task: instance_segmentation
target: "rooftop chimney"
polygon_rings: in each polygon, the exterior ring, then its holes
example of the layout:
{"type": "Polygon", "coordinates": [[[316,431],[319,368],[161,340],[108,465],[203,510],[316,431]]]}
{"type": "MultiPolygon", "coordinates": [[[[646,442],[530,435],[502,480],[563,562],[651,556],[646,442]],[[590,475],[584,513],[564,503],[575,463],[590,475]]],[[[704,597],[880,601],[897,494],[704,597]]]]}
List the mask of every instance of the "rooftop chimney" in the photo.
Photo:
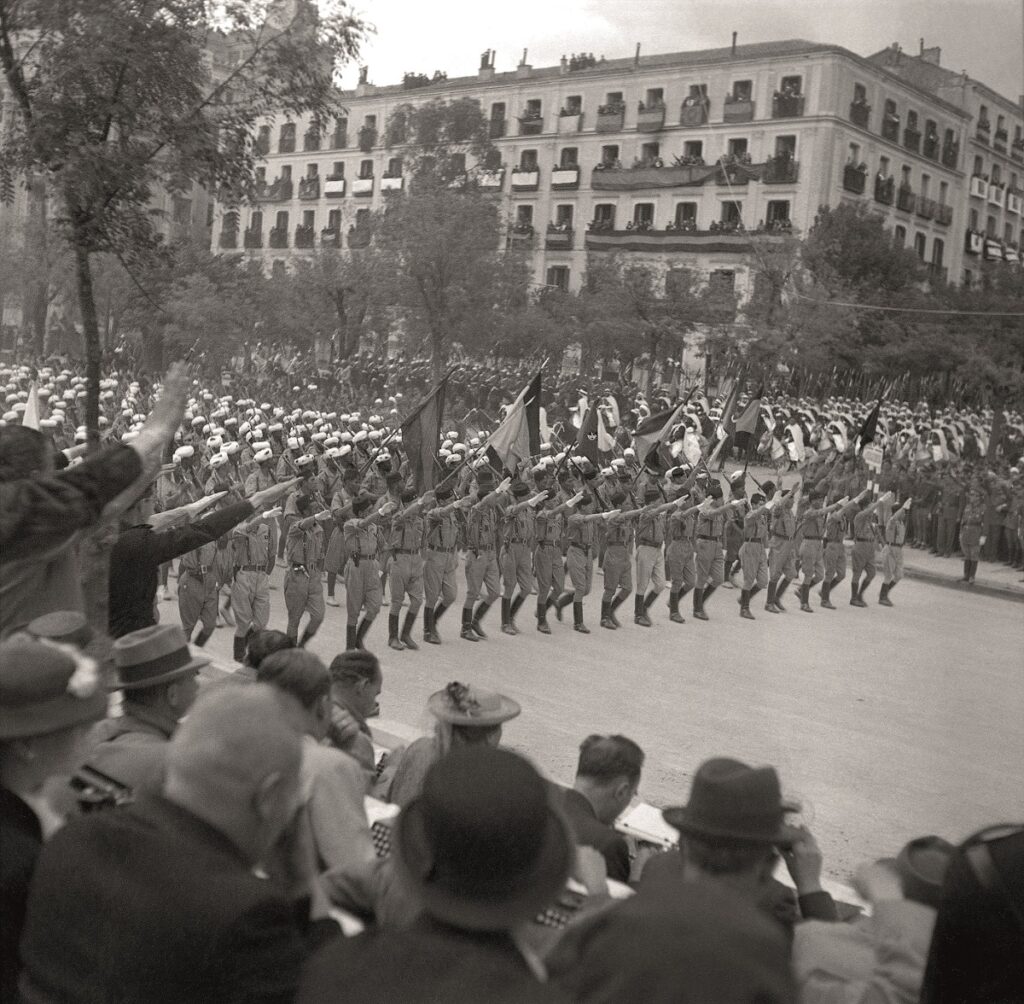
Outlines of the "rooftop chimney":
{"type": "Polygon", "coordinates": [[[521,61],[516,70],[517,77],[528,77],[531,75],[532,67],[527,61],[527,48],[524,47],[521,61]]]}
{"type": "Polygon", "coordinates": [[[494,66],[495,60],[495,50],[488,49],[481,54],[481,59],[478,74],[478,79],[484,81],[493,79],[495,72],[494,66]]]}
{"type": "Polygon", "coordinates": [[[736,54],[738,32],[734,31],[732,33],[732,40],[731,53],[734,57],[736,54]]]}
{"type": "Polygon", "coordinates": [[[639,69],[640,59],[641,43],[637,42],[636,47],[634,61],[634,66],[639,69]]]}
{"type": "Polygon", "coordinates": [[[923,49],[921,53],[921,59],[925,62],[936,66],[940,66],[941,52],[941,47],[936,46],[923,49]]]}

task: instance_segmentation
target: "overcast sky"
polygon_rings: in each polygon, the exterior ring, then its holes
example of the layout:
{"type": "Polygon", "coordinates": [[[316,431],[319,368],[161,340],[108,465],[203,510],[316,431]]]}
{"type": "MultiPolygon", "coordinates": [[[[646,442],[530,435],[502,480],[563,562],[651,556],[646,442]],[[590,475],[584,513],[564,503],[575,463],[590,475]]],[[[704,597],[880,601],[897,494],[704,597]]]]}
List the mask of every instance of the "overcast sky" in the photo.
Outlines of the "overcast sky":
{"type": "MultiPolygon", "coordinates": [[[[631,56],[638,41],[646,54],[729,46],[734,29],[741,44],[795,38],[838,44],[866,56],[898,40],[905,51],[917,52],[922,35],[926,46],[941,46],[943,67],[967,72],[1015,101],[1024,90],[1024,0],[724,0],[400,0],[352,0],[354,6],[378,29],[363,51],[371,82],[381,84],[399,83],[405,71],[431,74],[438,68],[452,77],[476,73],[481,51],[494,48],[499,72],[514,69],[526,47],[533,66],[555,65],[562,54],[589,52],[610,58],[631,56]]],[[[357,71],[351,66],[343,76],[345,87],[355,86],[357,71]]]]}

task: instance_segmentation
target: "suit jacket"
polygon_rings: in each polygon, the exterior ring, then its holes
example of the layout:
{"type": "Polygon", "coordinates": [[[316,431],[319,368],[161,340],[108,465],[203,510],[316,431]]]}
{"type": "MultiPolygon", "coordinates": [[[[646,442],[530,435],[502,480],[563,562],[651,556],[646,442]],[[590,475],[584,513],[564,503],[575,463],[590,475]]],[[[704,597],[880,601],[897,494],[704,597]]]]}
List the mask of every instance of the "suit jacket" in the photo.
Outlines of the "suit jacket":
{"type": "Polygon", "coordinates": [[[91,728],[87,737],[89,753],[84,763],[132,789],[137,799],[142,793],[159,794],[162,788],[166,753],[170,737],[176,725],[160,721],[143,707],[132,706],[119,717],[103,719],[91,728]]]}
{"type": "Polygon", "coordinates": [[[600,852],[606,861],[608,878],[628,884],[631,868],[628,844],[625,838],[612,827],[600,822],[591,804],[583,794],[572,789],[564,789],[563,794],[563,808],[571,826],[577,845],[590,847],[600,852]]]}
{"type": "Polygon", "coordinates": [[[257,877],[229,839],[187,811],[157,796],[126,809],[92,814],[74,820],[52,838],[39,857],[30,894],[22,946],[22,989],[28,1000],[58,1000],[65,1004],[127,1003],[290,1002],[305,953],[302,905],[291,902],[273,883],[257,877]]]}
{"type": "Polygon", "coordinates": [[[20,965],[18,947],[23,927],[29,886],[42,845],[42,830],[35,812],[15,794],[7,789],[0,787],[0,912],[2,919],[0,926],[0,1001],[15,1001],[20,965]]]}

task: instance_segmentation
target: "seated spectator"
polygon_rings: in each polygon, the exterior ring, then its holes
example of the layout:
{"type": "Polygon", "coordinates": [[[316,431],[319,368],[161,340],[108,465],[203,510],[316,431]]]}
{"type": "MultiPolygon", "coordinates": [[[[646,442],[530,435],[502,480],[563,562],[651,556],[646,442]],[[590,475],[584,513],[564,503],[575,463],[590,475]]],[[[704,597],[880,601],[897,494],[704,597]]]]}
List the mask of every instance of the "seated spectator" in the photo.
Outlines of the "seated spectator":
{"type": "Polygon", "coordinates": [[[299,795],[301,742],[272,688],[255,685],[246,688],[223,687],[202,696],[170,742],[163,793],[117,811],[93,813],[70,823],[42,850],[30,896],[22,945],[22,993],[27,1000],[189,1002],[290,1001],[306,949],[311,877],[300,854],[294,854],[282,880],[259,879],[252,869],[275,858],[275,849],[301,845],[294,808],[299,795]]]}
{"type": "Polygon", "coordinates": [[[927,960],[920,999],[921,1004],[1004,1002],[1024,1000],[1024,952],[1020,951],[1024,932],[1024,825],[990,827],[970,837],[954,851],[947,870],[927,960]]]}
{"type": "Polygon", "coordinates": [[[788,826],[784,814],[796,809],[782,800],[778,776],[773,767],[753,768],[732,759],[716,758],[704,762],[695,774],[688,805],[664,809],[664,819],[680,832],[679,852],[655,856],[643,868],[638,895],[660,895],[665,888],[681,888],[693,882],[710,882],[730,888],[752,904],[761,906],[788,927],[798,918],[790,890],[772,877],[781,850],[795,883],[801,916],[836,920],[836,908],[831,896],[820,887],[821,856],[812,835],[805,829],[788,826]]]}
{"type": "Polygon", "coordinates": [[[192,656],[181,628],[167,623],[132,632],[114,641],[112,656],[118,671],[118,687],[123,693],[122,714],[99,722],[89,733],[85,765],[130,789],[137,795],[145,791],[158,794],[162,786],[168,742],[197,696],[199,671],[210,659],[192,656]]]}
{"type": "Polygon", "coordinates": [[[939,837],[922,837],[908,843],[895,860],[880,860],[858,870],[857,886],[872,906],[872,913],[846,925],[811,920],[797,926],[794,933],[793,966],[802,1001],[858,1002],[874,1000],[918,1002],[921,983],[946,870],[954,847],[939,837]]]}
{"type": "Polygon", "coordinates": [[[410,801],[397,820],[395,839],[396,868],[422,908],[422,915],[407,930],[384,930],[334,942],[309,961],[297,998],[301,1002],[347,999],[373,1004],[455,1001],[503,1002],[507,1004],[566,999],[538,980],[539,961],[529,961],[518,946],[517,932],[563,890],[574,857],[568,825],[550,804],[546,784],[530,763],[509,751],[487,748],[456,750],[429,768],[420,794],[410,801]]]}
{"type": "Polygon", "coordinates": [[[0,908],[3,920],[0,926],[0,1000],[15,1001],[19,970],[18,946],[23,928],[29,885],[44,841],[61,825],[62,820],[43,787],[52,778],[69,774],[79,761],[79,751],[88,725],[106,714],[107,696],[96,661],[67,646],[39,642],[19,634],[0,645],[0,908]]]}
{"type": "Polygon", "coordinates": [[[269,629],[264,629],[250,634],[246,642],[245,660],[243,666],[236,671],[235,678],[252,682],[256,680],[256,673],[263,659],[276,652],[295,648],[294,643],[285,632],[269,629]]]}
{"type": "Polygon", "coordinates": [[[619,735],[608,736],[590,735],[580,746],[574,786],[564,792],[563,807],[578,845],[591,847],[600,852],[605,859],[608,877],[624,883],[629,881],[631,868],[629,848],[625,838],[614,829],[614,822],[630,804],[638,789],[644,758],[642,749],[630,739],[619,735]]]}
{"type": "Polygon", "coordinates": [[[788,947],[784,934],[758,910],[732,891],[694,883],[678,896],[676,890],[657,899],[633,897],[571,927],[546,961],[552,982],[578,1004],[679,1004],[716,1002],[757,1002],[761,1004],[785,1004],[796,1000],[788,964],[788,947]]]}
{"type": "Polygon", "coordinates": [[[435,692],[428,700],[428,708],[437,720],[434,734],[417,739],[405,750],[388,792],[388,800],[403,807],[420,794],[428,769],[454,748],[465,746],[477,748],[499,745],[502,737],[502,724],[520,714],[521,708],[517,702],[500,694],[453,682],[442,691],[435,692]]]}
{"type": "Polygon", "coordinates": [[[332,722],[333,727],[328,736],[332,746],[348,754],[357,761],[371,779],[376,776],[377,766],[371,731],[366,720],[379,712],[378,698],[384,683],[379,661],[372,653],[362,650],[348,650],[335,657],[329,666],[333,707],[332,722]]]}

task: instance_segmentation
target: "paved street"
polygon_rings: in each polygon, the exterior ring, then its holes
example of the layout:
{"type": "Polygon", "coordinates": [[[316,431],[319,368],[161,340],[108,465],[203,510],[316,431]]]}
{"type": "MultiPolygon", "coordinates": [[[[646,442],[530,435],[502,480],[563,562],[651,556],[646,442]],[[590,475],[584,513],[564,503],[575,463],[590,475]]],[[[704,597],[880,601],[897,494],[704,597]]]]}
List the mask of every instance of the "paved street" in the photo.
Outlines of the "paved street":
{"type": "MultiPolygon", "coordinates": [[[[868,609],[850,608],[845,584],[838,590],[839,610],[801,614],[791,597],[786,616],[766,615],[755,599],[756,624],[738,619],[737,592],[721,588],[709,602],[710,623],[693,622],[685,600],[686,625],[671,625],[663,600],[654,607],[655,626],[647,631],[631,624],[615,633],[597,627],[598,596],[588,598],[589,637],[574,633],[568,621],[549,638],[536,633],[527,605],[520,613],[521,637],[501,636],[497,608],[488,615],[489,640],[474,645],[458,639],[458,610],[450,611],[441,623],[445,644],[405,655],[387,650],[385,615],[373,625],[369,640],[385,666],[384,717],[426,729],[425,696],[454,678],[501,690],[521,701],[525,712],[505,730],[507,743],[533,756],[558,780],[571,779],[576,745],[589,732],[621,731],[641,743],[648,756],[640,797],[661,806],[685,796],[693,769],[708,755],[726,754],[779,767],[785,787],[805,804],[805,819],[822,842],[829,876],[842,879],[863,857],[893,853],[909,837],[933,831],[956,840],[985,824],[1024,815],[1024,606],[1009,601],[963,594],[918,582],[904,582],[893,594],[895,609],[878,608],[876,583],[868,609]]],[[[344,608],[328,608],[327,621],[311,648],[328,661],[344,644],[344,608]]],[[[230,629],[217,630],[209,649],[230,664],[230,629]]],[[[271,592],[272,626],[283,626],[284,598],[279,588],[271,592]]],[[[162,615],[176,618],[176,604],[163,603],[162,615]]]]}

